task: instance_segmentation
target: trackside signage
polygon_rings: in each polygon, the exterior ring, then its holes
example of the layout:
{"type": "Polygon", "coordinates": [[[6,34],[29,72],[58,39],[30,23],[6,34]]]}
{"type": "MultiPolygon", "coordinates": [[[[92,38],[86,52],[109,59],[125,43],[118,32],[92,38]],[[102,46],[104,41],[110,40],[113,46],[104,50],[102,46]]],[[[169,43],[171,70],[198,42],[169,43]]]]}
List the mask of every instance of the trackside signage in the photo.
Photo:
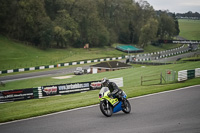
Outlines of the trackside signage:
{"type": "Polygon", "coordinates": [[[101,82],[91,82],[90,87],[90,89],[101,89],[101,85],[102,87],[101,82]]]}
{"type": "Polygon", "coordinates": [[[21,100],[32,99],[34,98],[33,89],[31,88],[29,89],[24,89],[14,90],[4,91],[0,91],[0,102],[9,101],[14,101],[21,100]]]}
{"type": "Polygon", "coordinates": [[[58,94],[58,91],[57,86],[43,86],[42,88],[42,92],[43,96],[47,96],[56,95],[58,94]]]}
{"type": "MultiPolygon", "coordinates": [[[[100,81],[90,81],[86,82],[72,83],[66,84],[54,85],[44,86],[36,88],[23,89],[15,90],[4,91],[0,91],[0,102],[12,101],[23,100],[31,99],[36,98],[40,98],[49,96],[66,94],[82,92],[87,91],[99,89],[101,89],[102,85],[100,81]]],[[[110,82],[115,82],[118,86],[119,87],[123,87],[123,77],[120,78],[110,79],[109,78],[110,82]]]]}
{"type": "Polygon", "coordinates": [[[180,44],[200,44],[200,40],[160,40],[157,42],[162,43],[167,43],[180,44]]]}
{"type": "Polygon", "coordinates": [[[91,81],[87,82],[73,83],[68,84],[54,85],[46,86],[42,86],[41,88],[43,97],[44,96],[49,96],[61,94],[66,94],[80,92],[92,90],[99,89],[101,88],[101,83],[98,81],[91,81]]]}
{"type": "Polygon", "coordinates": [[[90,90],[90,86],[91,82],[84,82],[80,83],[76,83],[68,84],[60,85],[58,86],[59,94],[71,93],[83,91],[87,91],[90,90]]]}
{"type": "MultiPolygon", "coordinates": [[[[58,85],[46,86],[40,87],[42,88],[42,92],[43,96],[48,96],[60,94],[65,94],[81,92],[86,91],[100,89],[102,86],[100,81],[90,81],[86,82],[82,82],[76,83],[64,84],[58,85]]],[[[118,86],[119,87],[123,87],[123,77],[119,78],[110,79],[109,78],[110,82],[115,82],[118,86]]]]}
{"type": "Polygon", "coordinates": [[[119,78],[109,79],[110,82],[115,82],[118,87],[123,87],[124,86],[123,83],[123,77],[121,77],[119,78]]]}

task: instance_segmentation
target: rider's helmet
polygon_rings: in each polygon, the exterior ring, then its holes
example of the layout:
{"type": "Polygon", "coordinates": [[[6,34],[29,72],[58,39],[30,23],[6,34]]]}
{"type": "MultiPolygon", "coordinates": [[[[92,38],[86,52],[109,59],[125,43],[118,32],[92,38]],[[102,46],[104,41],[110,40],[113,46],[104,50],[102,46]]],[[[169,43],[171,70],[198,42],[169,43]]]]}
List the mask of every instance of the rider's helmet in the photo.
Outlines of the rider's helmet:
{"type": "Polygon", "coordinates": [[[109,81],[107,78],[103,78],[101,81],[103,87],[108,87],[109,81]]]}

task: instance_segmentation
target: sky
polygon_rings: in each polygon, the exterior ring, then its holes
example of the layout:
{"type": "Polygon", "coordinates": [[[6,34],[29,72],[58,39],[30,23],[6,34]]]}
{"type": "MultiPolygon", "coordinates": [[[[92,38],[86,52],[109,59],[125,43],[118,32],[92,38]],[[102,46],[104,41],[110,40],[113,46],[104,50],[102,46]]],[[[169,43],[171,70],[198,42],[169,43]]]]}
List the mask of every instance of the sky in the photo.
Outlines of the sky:
{"type": "Polygon", "coordinates": [[[169,12],[181,13],[185,13],[189,11],[196,12],[200,13],[200,0],[144,0],[142,1],[146,1],[156,10],[169,10],[169,12]]]}

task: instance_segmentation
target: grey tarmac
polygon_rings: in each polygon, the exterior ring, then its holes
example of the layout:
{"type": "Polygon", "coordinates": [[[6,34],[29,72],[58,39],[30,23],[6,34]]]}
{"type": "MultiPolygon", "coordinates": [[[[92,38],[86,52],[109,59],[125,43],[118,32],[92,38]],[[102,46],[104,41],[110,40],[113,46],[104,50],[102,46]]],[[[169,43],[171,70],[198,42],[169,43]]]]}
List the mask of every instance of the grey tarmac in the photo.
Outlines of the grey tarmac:
{"type": "MultiPolygon", "coordinates": [[[[62,112],[53,114],[30,119],[17,121],[3,124],[0,124],[0,131],[3,133],[43,133],[122,133],[186,133],[200,133],[200,85],[195,85],[197,86],[188,87],[171,91],[148,95],[135,98],[129,99],[132,107],[132,112],[129,114],[124,114],[123,112],[119,112],[115,114],[111,117],[105,117],[101,112],[98,105],[91,106],[62,112]]],[[[98,99],[98,93],[97,96],[98,99]]]]}

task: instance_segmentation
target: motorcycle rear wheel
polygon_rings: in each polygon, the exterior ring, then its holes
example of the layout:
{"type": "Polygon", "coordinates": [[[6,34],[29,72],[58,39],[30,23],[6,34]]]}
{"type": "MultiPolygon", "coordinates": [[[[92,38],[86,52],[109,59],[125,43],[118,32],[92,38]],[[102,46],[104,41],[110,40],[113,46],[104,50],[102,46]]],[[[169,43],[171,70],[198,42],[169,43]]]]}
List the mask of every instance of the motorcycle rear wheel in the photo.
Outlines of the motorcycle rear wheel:
{"type": "Polygon", "coordinates": [[[109,102],[106,100],[102,101],[100,103],[100,109],[103,114],[108,117],[111,117],[113,113],[113,109],[109,102]]]}
{"type": "Polygon", "coordinates": [[[124,104],[125,104],[123,109],[122,110],[123,112],[127,114],[131,112],[131,106],[128,100],[126,99],[125,98],[124,104]]]}

